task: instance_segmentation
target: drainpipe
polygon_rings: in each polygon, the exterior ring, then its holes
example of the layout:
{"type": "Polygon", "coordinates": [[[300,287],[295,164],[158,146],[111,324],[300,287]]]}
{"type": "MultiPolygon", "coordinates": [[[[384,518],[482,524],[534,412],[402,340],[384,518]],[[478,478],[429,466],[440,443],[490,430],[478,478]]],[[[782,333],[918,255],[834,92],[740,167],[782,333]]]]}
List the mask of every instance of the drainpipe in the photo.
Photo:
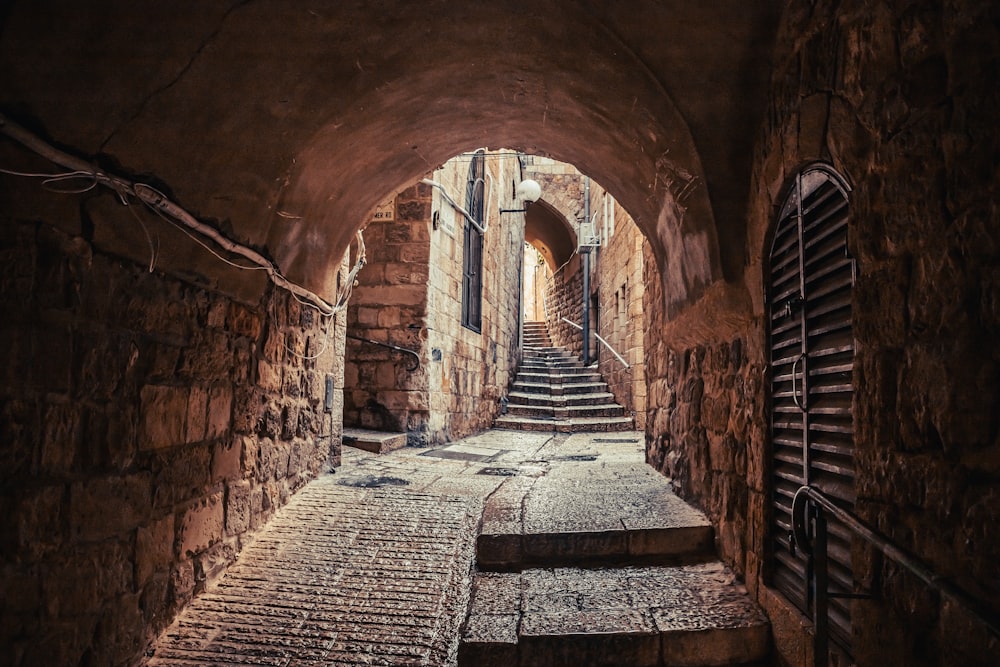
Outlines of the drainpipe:
{"type": "MultiPolygon", "coordinates": [[[[583,284],[582,321],[582,327],[583,361],[585,367],[591,364],[590,355],[590,246],[581,246],[580,250],[582,258],[583,284]]],[[[590,177],[585,175],[584,180],[585,191],[584,196],[584,220],[589,223],[590,219],[590,177]]]]}

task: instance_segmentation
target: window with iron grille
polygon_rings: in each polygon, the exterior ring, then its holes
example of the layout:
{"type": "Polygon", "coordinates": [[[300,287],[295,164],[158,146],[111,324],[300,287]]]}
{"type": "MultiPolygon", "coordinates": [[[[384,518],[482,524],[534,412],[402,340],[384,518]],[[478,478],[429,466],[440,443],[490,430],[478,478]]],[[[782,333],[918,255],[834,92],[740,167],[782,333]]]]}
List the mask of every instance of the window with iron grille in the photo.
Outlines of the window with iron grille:
{"type": "Polygon", "coordinates": [[[467,184],[465,208],[479,226],[479,229],[466,218],[464,228],[463,261],[462,308],[462,325],[478,333],[482,327],[482,263],[483,235],[481,231],[484,218],[484,198],[485,154],[481,149],[473,157],[470,166],[467,184]]]}
{"type": "MultiPolygon", "coordinates": [[[[848,188],[838,175],[822,165],[815,165],[799,173],[778,216],[769,257],[768,298],[770,364],[771,444],[770,463],[771,500],[770,582],[806,615],[811,613],[813,593],[810,588],[812,561],[790,543],[792,497],[802,485],[812,485],[850,511],[855,501],[854,433],[852,412],[854,349],[852,321],[852,294],[856,266],[848,251],[848,188]]],[[[829,524],[830,626],[832,640],[850,654],[851,614],[849,594],[854,591],[850,533],[831,517],[829,524]]]]}

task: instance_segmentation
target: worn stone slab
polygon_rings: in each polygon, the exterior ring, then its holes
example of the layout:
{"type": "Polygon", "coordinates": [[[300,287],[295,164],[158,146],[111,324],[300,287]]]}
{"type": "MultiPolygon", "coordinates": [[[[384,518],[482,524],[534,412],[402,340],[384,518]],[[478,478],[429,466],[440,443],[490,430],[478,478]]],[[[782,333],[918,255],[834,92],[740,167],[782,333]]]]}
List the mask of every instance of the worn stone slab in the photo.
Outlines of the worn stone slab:
{"type": "Polygon", "coordinates": [[[407,435],[403,433],[391,433],[355,428],[344,428],[342,435],[343,445],[357,448],[374,453],[384,453],[405,447],[407,442],[407,435]]]}
{"type": "Polygon", "coordinates": [[[708,518],[673,495],[667,479],[637,462],[639,454],[631,439],[623,438],[623,442],[594,444],[593,439],[574,436],[559,447],[544,448],[537,453],[549,469],[528,484],[516,477],[506,482],[487,500],[481,532],[477,539],[477,560],[482,569],[513,570],[536,566],[561,566],[604,560],[623,562],[632,557],[652,561],[658,559],[674,561],[703,559],[712,555],[714,532],[708,518]]]}
{"type": "Polygon", "coordinates": [[[305,487],[242,553],[236,567],[210,592],[197,597],[159,639],[146,663],[149,667],[178,664],[328,665],[333,664],[447,664],[458,651],[459,624],[467,607],[468,576],[478,502],[472,499],[424,494],[404,489],[345,490],[331,474],[305,487]]]}
{"type": "Polygon", "coordinates": [[[511,664],[664,665],[683,667],[742,664],[764,659],[769,647],[769,627],[764,615],[729,569],[717,562],[669,567],[625,567],[610,569],[559,568],[526,570],[516,574],[478,573],[474,581],[474,600],[466,628],[478,628],[476,635],[464,634],[462,642],[476,640],[475,655],[488,655],[489,634],[481,629],[495,627],[496,618],[478,619],[503,614],[506,633],[501,645],[511,664]],[[517,662],[512,661],[509,630],[513,623],[510,615],[519,615],[516,643],[517,662]],[[512,600],[520,592],[520,606],[513,612],[512,600]],[[481,600],[475,601],[476,591],[480,591],[481,600]]]}

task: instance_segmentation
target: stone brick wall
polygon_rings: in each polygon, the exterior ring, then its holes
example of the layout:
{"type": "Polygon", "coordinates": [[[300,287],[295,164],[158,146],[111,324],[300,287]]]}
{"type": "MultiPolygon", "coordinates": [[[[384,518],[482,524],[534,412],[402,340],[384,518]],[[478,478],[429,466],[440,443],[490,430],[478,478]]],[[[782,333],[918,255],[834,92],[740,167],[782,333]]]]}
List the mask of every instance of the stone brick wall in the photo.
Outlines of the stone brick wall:
{"type": "MultiPolygon", "coordinates": [[[[599,333],[617,353],[625,359],[631,368],[626,368],[604,345],[596,345],[600,370],[617,402],[635,414],[637,430],[645,427],[646,395],[644,342],[644,312],[643,301],[645,285],[643,250],[644,238],[627,213],[598,187],[592,187],[592,210],[598,212],[595,224],[602,237],[602,245],[594,254],[592,282],[599,296],[599,333]],[[604,217],[615,218],[614,226],[605,223],[604,217]]],[[[655,263],[648,268],[655,271],[655,263]]]]}
{"type": "MultiPolygon", "coordinates": [[[[428,374],[430,410],[429,438],[433,443],[455,439],[490,427],[512,382],[519,355],[519,316],[524,237],[524,214],[499,214],[499,208],[516,208],[510,183],[519,182],[521,177],[518,159],[511,157],[490,157],[495,154],[488,151],[485,164],[488,175],[486,193],[486,232],[483,245],[482,332],[478,333],[461,326],[464,218],[435,193],[432,207],[438,216],[438,225],[431,235],[427,344],[429,351],[428,374]]],[[[433,179],[442,184],[462,206],[470,160],[461,158],[449,162],[433,174],[433,179]]]]}
{"type": "MultiPolygon", "coordinates": [[[[996,5],[978,2],[885,4],[821,2],[790,6],[782,23],[768,118],[757,147],[751,202],[745,285],[712,285],[699,303],[670,320],[655,318],[647,326],[650,420],[647,426],[648,458],[690,499],[704,507],[721,528],[720,547],[769,611],[783,666],[812,664],[806,622],[781,596],[767,589],[764,556],[768,505],[762,269],[774,213],[795,170],[814,159],[829,163],[851,183],[849,244],[859,268],[854,300],[856,350],[854,411],[858,512],[871,525],[978,599],[992,613],[1000,612],[1000,442],[998,438],[1000,331],[997,261],[1000,236],[995,203],[1000,105],[995,86],[1000,38],[996,5]]],[[[904,665],[991,665],[1000,662],[999,645],[952,604],[943,601],[902,568],[860,546],[853,553],[856,576],[877,598],[853,603],[857,664],[904,665]]],[[[659,311],[660,288],[647,283],[647,314],[659,311]]]]}
{"type": "MultiPolygon", "coordinates": [[[[649,281],[646,293],[646,371],[649,404],[646,419],[646,456],[649,463],[670,478],[676,491],[705,510],[717,530],[717,544],[724,559],[740,574],[745,574],[748,562],[764,552],[760,527],[752,526],[748,508],[760,508],[764,498],[761,462],[765,432],[761,362],[753,360],[744,333],[726,326],[712,333],[709,322],[722,310],[719,306],[693,316],[706,322],[706,330],[691,333],[700,341],[696,344],[676,331],[687,328],[688,322],[666,322],[663,311],[653,309],[662,297],[659,281],[649,281]]],[[[647,267],[656,267],[650,252],[645,253],[647,267]]]]}
{"type": "Polygon", "coordinates": [[[244,304],[93,250],[88,242],[40,224],[18,224],[7,219],[0,247],[0,341],[3,357],[0,398],[0,583],[3,599],[0,638],[6,664],[130,664],[189,598],[210,584],[235,557],[249,535],[297,489],[339,457],[339,420],[322,411],[327,373],[340,385],[343,326],[332,326],[282,292],[270,291],[259,305],[244,304]]]}
{"type": "Polygon", "coordinates": [[[360,273],[349,303],[347,355],[345,361],[345,425],[392,432],[406,432],[411,445],[426,444],[429,410],[425,347],[430,251],[431,186],[417,184],[399,193],[387,209],[392,211],[391,219],[380,218],[372,221],[364,230],[367,263],[360,273]],[[414,356],[356,338],[386,343],[416,352],[421,363],[414,356]]]}
{"type": "MultiPolygon", "coordinates": [[[[657,276],[655,263],[647,266],[643,259],[644,238],[630,217],[599,184],[590,181],[592,232],[602,237],[601,246],[590,250],[591,313],[591,353],[599,362],[601,371],[617,401],[635,414],[637,427],[641,429],[645,425],[646,393],[643,300],[648,271],[657,276]],[[595,338],[594,333],[600,334],[632,367],[628,370],[595,338]]],[[[554,344],[564,346],[582,357],[582,331],[562,321],[563,317],[582,325],[583,260],[576,253],[567,264],[548,276],[544,288],[548,314],[547,323],[554,344]]],[[[536,159],[530,168],[529,175],[542,183],[545,200],[570,220],[575,229],[579,230],[586,211],[583,201],[586,191],[583,177],[570,165],[536,159]]]]}
{"type": "Polygon", "coordinates": [[[568,263],[551,274],[545,285],[545,300],[547,307],[547,325],[553,345],[565,347],[576,355],[582,357],[582,334],[579,329],[563,321],[563,317],[577,324],[581,324],[583,307],[582,300],[583,278],[581,257],[575,254],[568,263]]]}

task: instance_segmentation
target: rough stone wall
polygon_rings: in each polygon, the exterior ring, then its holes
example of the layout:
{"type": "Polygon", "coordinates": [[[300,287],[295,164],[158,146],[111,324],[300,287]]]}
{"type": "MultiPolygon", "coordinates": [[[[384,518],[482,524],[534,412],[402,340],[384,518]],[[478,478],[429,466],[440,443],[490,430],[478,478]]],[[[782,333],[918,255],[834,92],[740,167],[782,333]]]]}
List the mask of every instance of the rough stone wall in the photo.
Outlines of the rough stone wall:
{"type": "MultiPolygon", "coordinates": [[[[796,46],[780,54],[768,125],[760,147],[756,198],[760,209],[775,202],[776,187],[796,163],[818,158],[829,161],[852,182],[850,242],[860,269],[855,294],[855,417],[858,512],[877,529],[980,600],[993,614],[1000,613],[1000,422],[1000,305],[1000,228],[997,211],[1000,98],[995,84],[1000,71],[1000,7],[996,3],[923,1],[898,5],[842,6],[821,1],[811,14],[793,9],[785,19],[782,44],[796,46]]],[[[863,664],[903,665],[922,664],[1000,664],[1000,640],[989,641],[953,605],[944,603],[900,567],[862,547],[855,555],[856,575],[876,592],[878,601],[855,604],[858,660],[863,664]]]]}
{"type": "Polygon", "coordinates": [[[392,204],[378,212],[392,211],[392,216],[375,218],[364,230],[367,263],[358,275],[358,286],[354,288],[348,307],[348,340],[345,364],[345,425],[392,432],[406,432],[411,446],[426,443],[429,416],[428,385],[424,329],[427,312],[430,247],[431,187],[419,183],[399,193],[392,204]],[[420,358],[372,343],[359,341],[357,337],[415,351],[420,358]]]}
{"type": "Polygon", "coordinates": [[[603,190],[592,187],[592,194],[596,190],[592,210],[598,211],[597,228],[602,231],[602,245],[594,254],[596,260],[591,281],[599,296],[599,333],[631,367],[626,369],[616,357],[602,345],[596,345],[600,370],[617,402],[635,414],[636,428],[643,429],[645,425],[646,397],[644,339],[644,315],[643,298],[645,286],[643,248],[644,237],[624,210],[612,204],[609,211],[603,190]],[[604,215],[616,217],[613,234],[611,226],[602,224],[604,215]]]}
{"type": "MultiPolygon", "coordinates": [[[[751,359],[744,332],[724,327],[715,332],[707,330],[694,333],[697,343],[690,339],[670,340],[661,333],[673,333],[662,309],[654,308],[663,299],[659,281],[649,281],[646,288],[645,302],[648,328],[645,343],[648,404],[646,419],[646,456],[649,463],[670,478],[677,492],[705,510],[716,529],[717,545],[725,561],[743,576],[749,559],[755,559],[763,545],[759,527],[750,524],[750,509],[763,503],[761,453],[765,435],[761,363],[751,359]]],[[[695,317],[710,320],[723,309],[716,307],[695,317]]],[[[647,268],[655,269],[655,262],[647,247],[645,258],[647,268]]]]}
{"type": "Polygon", "coordinates": [[[0,334],[4,359],[0,389],[0,587],[0,641],[6,665],[75,664],[123,665],[132,663],[173,614],[231,563],[250,533],[288,499],[289,495],[339,457],[339,420],[322,412],[326,373],[337,376],[335,360],[343,354],[342,328],[331,327],[282,292],[270,291],[260,305],[244,304],[93,250],[88,242],[41,224],[20,224],[7,220],[0,246],[0,300],[4,314],[0,334]],[[329,351],[315,360],[305,360],[329,342],[329,351]]]}
{"type": "MultiPolygon", "coordinates": [[[[996,89],[1000,19],[995,2],[850,3],[825,1],[791,5],[782,23],[768,117],[757,147],[749,226],[745,285],[713,285],[699,303],[670,321],[651,322],[646,335],[651,416],[647,429],[648,458],[717,521],[724,557],[742,573],[770,613],[781,665],[812,664],[806,621],[781,596],[766,588],[767,474],[763,276],[769,230],[790,178],[803,164],[820,159],[835,167],[851,183],[849,244],[860,269],[854,295],[856,511],[874,527],[972,595],[995,615],[1000,609],[1000,443],[998,439],[1000,331],[997,260],[1000,241],[995,195],[1000,186],[996,163],[1000,98],[996,89]],[[691,339],[700,328],[708,329],[704,344],[691,339]]],[[[856,661],[863,665],[991,665],[1000,663],[1000,643],[903,569],[861,545],[854,550],[855,577],[877,597],[853,603],[856,661]]],[[[659,311],[659,290],[648,284],[647,313],[659,311]]]]}
{"type": "MultiPolygon", "coordinates": [[[[433,442],[443,442],[489,428],[500,409],[500,401],[512,383],[519,355],[519,316],[521,300],[521,265],[523,261],[524,221],[522,214],[499,214],[499,208],[516,208],[507,184],[520,177],[518,162],[514,157],[496,158],[488,150],[485,165],[494,185],[486,189],[486,232],[483,243],[482,332],[478,333],[461,325],[464,219],[435,192],[432,209],[438,214],[437,230],[432,230],[428,303],[429,397],[431,414],[428,438],[433,442]]],[[[442,184],[459,204],[463,206],[469,159],[455,159],[434,173],[433,179],[442,184]]]]}
{"type": "Polygon", "coordinates": [[[545,301],[547,305],[547,326],[553,345],[565,347],[576,355],[582,358],[582,334],[579,329],[563,321],[563,317],[577,324],[581,324],[583,307],[582,302],[583,277],[582,270],[582,262],[579,255],[574,255],[569,262],[551,275],[545,284],[545,301]]]}

